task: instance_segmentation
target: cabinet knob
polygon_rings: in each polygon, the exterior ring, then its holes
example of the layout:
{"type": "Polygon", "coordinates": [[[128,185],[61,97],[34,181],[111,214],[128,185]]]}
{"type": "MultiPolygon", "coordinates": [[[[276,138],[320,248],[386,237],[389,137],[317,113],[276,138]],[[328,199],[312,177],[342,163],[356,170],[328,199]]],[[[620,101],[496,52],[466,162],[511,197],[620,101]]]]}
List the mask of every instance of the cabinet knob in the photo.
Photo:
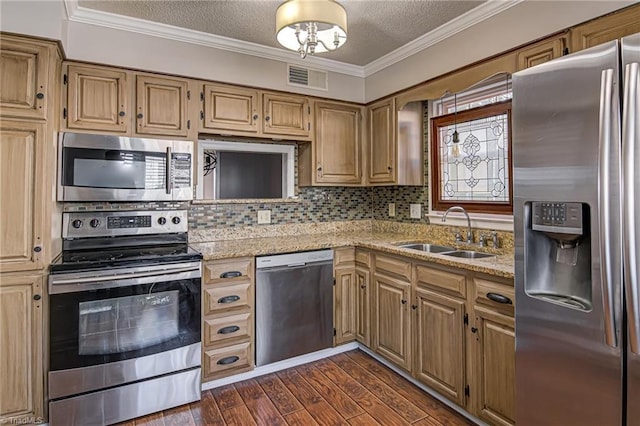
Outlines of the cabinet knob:
{"type": "Polygon", "coordinates": [[[126,115],[125,111],[120,111],[119,114],[120,117],[124,117],[126,115]]]}
{"type": "Polygon", "coordinates": [[[418,306],[416,305],[411,305],[411,308],[414,310],[416,310],[418,306]]]}
{"type": "Polygon", "coordinates": [[[366,285],[360,285],[361,290],[362,289],[365,289],[366,287],[366,285]]]}
{"type": "Polygon", "coordinates": [[[471,329],[472,333],[475,333],[479,330],[475,327],[472,327],[471,329]]]}
{"type": "Polygon", "coordinates": [[[401,302],[403,305],[407,303],[407,300],[403,300],[405,299],[401,300],[401,302]]]}
{"type": "Polygon", "coordinates": [[[265,119],[268,123],[270,120],[270,116],[266,116],[265,119]]]}
{"type": "Polygon", "coordinates": [[[38,294],[36,294],[33,296],[33,300],[37,301],[41,300],[41,296],[38,294]]]}
{"type": "Polygon", "coordinates": [[[318,166],[317,170],[320,171],[322,171],[322,166],[318,166]]]}
{"type": "Polygon", "coordinates": [[[143,114],[142,113],[138,113],[137,116],[138,119],[142,119],[143,118],[143,114]]]}
{"type": "Polygon", "coordinates": [[[36,253],[40,253],[42,251],[42,247],[40,246],[35,246],[33,249],[34,252],[36,253]]]}
{"type": "Polygon", "coordinates": [[[257,120],[259,118],[258,114],[254,114],[252,118],[254,119],[252,120],[257,120]]]}
{"type": "Polygon", "coordinates": [[[36,98],[40,100],[44,99],[44,94],[40,92],[36,94],[36,98]]]}
{"type": "Polygon", "coordinates": [[[392,171],[392,167],[390,166],[388,166],[388,171],[391,172],[392,171]]]}

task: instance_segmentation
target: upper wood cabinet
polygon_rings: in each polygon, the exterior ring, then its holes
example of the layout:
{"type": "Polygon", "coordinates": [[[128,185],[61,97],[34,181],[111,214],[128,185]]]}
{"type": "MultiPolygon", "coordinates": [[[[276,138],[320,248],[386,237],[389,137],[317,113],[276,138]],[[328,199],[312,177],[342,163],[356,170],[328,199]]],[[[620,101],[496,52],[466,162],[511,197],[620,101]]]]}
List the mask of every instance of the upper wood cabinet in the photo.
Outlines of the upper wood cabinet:
{"type": "Polygon", "coordinates": [[[42,243],[46,240],[44,231],[50,227],[46,222],[47,218],[45,212],[50,187],[47,183],[49,179],[47,172],[50,168],[46,167],[45,160],[49,161],[45,145],[45,124],[41,123],[3,119],[0,123],[0,168],[2,175],[0,182],[0,204],[2,208],[0,219],[0,271],[36,270],[43,267],[43,256],[51,257],[51,253],[47,253],[48,248],[42,243]]]}
{"type": "Polygon", "coordinates": [[[369,118],[368,125],[369,123],[368,135],[369,139],[368,154],[368,181],[371,183],[393,183],[396,181],[397,163],[396,159],[395,122],[395,103],[393,99],[389,99],[373,105],[368,108],[369,118]]]}
{"type": "Polygon", "coordinates": [[[310,114],[311,110],[309,98],[301,96],[273,94],[274,93],[263,93],[263,133],[270,135],[285,135],[309,137],[311,129],[310,122],[310,114]]]}
{"type": "Polygon", "coordinates": [[[258,92],[252,89],[216,84],[204,84],[203,95],[203,112],[201,115],[203,129],[208,129],[220,131],[235,131],[251,133],[257,133],[259,129],[259,118],[258,109],[259,99],[258,92]]]}
{"type": "Polygon", "coordinates": [[[160,77],[145,75],[136,75],[136,133],[140,134],[176,136],[186,137],[189,125],[187,114],[187,102],[190,95],[188,91],[188,80],[184,79],[160,77]]]}
{"type": "Polygon", "coordinates": [[[571,46],[570,51],[571,53],[591,47],[629,35],[640,32],[640,6],[634,5],[620,11],[588,22],[573,28],[570,31],[571,46]]]}
{"type": "Polygon", "coordinates": [[[563,52],[566,46],[566,37],[563,35],[557,37],[551,38],[529,46],[523,49],[518,51],[517,60],[518,64],[517,69],[520,70],[535,66],[559,57],[563,55],[563,52]]]}
{"type": "Polygon", "coordinates": [[[44,383],[43,360],[42,294],[43,278],[39,275],[17,275],[0,274],[0,310],[2,317],[0,324],[0,334],[2,341],[0,348],[0,415],[0,424],[28,424],[35,423],[33,419],[39,418],[43,420],[44,402],[43,388],[44,383]]]}
{"type": "Polygon", "coordinates": [[[129,87],[127,81],[129,76],[127,72],[118,69],[79,65],[69,65],[66,71],[67,89],[67,107],[63,114],[63,119],[66,114],[66,127],[70,129],[92,130],[125,134],[130,131],[131,113],[129,87]]]}
{"type": "Polygon", "coordinates": [[[51,56],[51,43],[47,44],[43,42],[35,41],[3,34],[0,40],[0,93],[0,115],[7,117],[15,117],[31,119],[45,119],[47,115],[47,107],[51,94],[55,92],[50,90],[48,82],[51,56]]]}
{"type": "Polygon", "coordinates": [[[360,123],[361,111],[360,107],[337,103],[317,102],[315,106],[315,137],[312,163],[315,167],[315,173],[313,173],[313,183],[332,184],[362,184],[361,151],[361,138],[360,123]]]}

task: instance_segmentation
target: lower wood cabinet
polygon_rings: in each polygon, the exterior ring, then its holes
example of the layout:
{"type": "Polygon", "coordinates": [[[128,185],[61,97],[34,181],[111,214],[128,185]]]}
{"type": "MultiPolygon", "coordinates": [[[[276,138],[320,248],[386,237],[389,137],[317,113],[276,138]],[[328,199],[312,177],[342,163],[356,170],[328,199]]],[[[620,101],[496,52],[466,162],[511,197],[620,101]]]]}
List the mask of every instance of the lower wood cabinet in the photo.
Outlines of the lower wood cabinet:
{"type": "Polygon", "coordinates": [[[254,303],[255,267],[254,258],[235,258],[207,262],[203,264],[202,313],[202,378],[204,382],[254,369],[254,303]]]}
{"type": "Polygon", "coordinates": [[[0,378],[0,424],[30,424],[39,418],[43,420],[44,411],[43,332],[42,316],[43,304],[42,294],[43,286],[43,275],[15,274],[0,274],[0,378]]]}
{"type": "Polygon", "coordinates": [[[370,273],[367,267],[364,267],[357,265],[355,269],[356,289],[357,293],[356,308],[356,340],[369,348],[371,345],[371,335],[370,331],[371,311],[370,307],[371,289],[370,273]]]}
{"type": "Polygon", "coordinates": [[[334,320],[335,336],[334,341],[336,345],[355,340],[356,336],[357,300],[358,294],[355,269],[352,265],[351,267],[340,267],[335,269],[334,308],[334,320]]]}

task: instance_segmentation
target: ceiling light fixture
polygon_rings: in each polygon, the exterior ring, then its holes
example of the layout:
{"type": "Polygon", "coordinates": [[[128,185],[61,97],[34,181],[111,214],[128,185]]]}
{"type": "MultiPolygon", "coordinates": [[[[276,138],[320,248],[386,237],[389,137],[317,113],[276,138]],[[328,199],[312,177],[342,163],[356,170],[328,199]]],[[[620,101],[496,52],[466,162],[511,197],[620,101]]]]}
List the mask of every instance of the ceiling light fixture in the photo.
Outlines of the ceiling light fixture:
{"type": "Polygon", "coordinates": [[[345,9],[334,0],[289,0],[279,6],[276,12],[276,22],[277,40],[284,47],[298,52],[303,60],[308,54],[312,55],[335,50],[343,45],[347,38],[347,17],[345,9]]]}

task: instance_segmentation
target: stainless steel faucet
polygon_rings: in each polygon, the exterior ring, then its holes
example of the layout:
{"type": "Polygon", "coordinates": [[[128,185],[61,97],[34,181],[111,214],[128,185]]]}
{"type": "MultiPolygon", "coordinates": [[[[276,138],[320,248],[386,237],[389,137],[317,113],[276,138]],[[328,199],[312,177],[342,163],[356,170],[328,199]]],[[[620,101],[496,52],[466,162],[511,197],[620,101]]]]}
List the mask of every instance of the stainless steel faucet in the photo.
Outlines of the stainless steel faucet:
{"type": "Polygon", "coordinates": [[[463,207],[459,206],[452,206],[446,210],[442,218],[442,222],[445,222],[447,216],[449,212],[454,211],[458,211],[462,212],[466,216],[468,228],[467,231],[467,243],[472,244],[473,242],[473,235],[471,229],[470,219],[469,215],[463,207]]]}

